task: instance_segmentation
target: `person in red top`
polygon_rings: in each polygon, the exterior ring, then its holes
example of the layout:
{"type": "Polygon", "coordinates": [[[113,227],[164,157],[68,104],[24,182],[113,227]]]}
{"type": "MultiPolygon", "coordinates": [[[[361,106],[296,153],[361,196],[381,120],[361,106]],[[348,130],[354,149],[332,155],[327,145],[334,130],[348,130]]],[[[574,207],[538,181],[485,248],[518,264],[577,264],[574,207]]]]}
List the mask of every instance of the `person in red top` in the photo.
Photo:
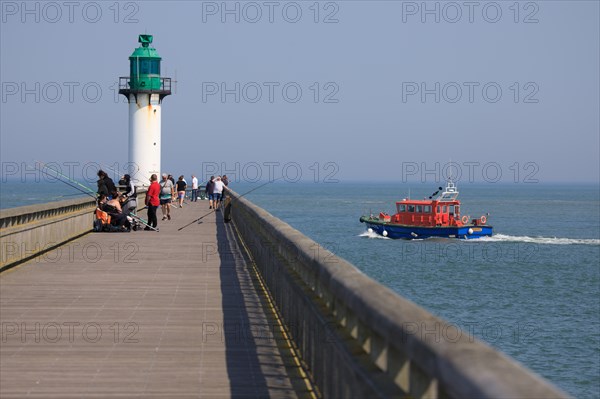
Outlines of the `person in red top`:
{"type": "MultiPolygon", "coordinates": [[[[147,205],[148,209],[148,224],[158,230],[157,225],[157,218],[156,214],[157,210],[160,205],[159,195],[161,190],[158,182],[157,181],[157,174],[152,174],[150,178],[151,183],[146,194],[145,204],[147,205]]],[[[151,230],[148,226],[143,230],[151,230]]]]}

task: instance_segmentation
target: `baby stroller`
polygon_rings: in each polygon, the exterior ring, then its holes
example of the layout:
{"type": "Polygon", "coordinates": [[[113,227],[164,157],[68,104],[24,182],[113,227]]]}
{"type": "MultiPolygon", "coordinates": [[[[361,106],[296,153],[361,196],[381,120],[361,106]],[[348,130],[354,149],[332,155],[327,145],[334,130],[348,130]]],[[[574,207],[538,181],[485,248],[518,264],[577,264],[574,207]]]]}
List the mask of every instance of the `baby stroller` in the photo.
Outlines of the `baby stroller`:
{"type": "Polygon", "coordinates": [[[125,199],[125,200],[122,204],[122,211],[125,215],[130,216],[130,213],[135,213],[135,211],[137,207],[137,202],[136,198],[132,197],[130,197],[125,199]]]}
{"type": "MultiPolygon", "coordinates": [[[[130,209],[130,213],[128,215],[131,225],[133,230],[140,230],[145,227],[148,229],[153,230],[159,232],[158,228],[152,226],[148,224],[148,221],[142,218],[136,214],[136,209],[134,208],[130,209]]],[[[139,209],[140,210],[146,209],[146,207],[139,209]]]]}

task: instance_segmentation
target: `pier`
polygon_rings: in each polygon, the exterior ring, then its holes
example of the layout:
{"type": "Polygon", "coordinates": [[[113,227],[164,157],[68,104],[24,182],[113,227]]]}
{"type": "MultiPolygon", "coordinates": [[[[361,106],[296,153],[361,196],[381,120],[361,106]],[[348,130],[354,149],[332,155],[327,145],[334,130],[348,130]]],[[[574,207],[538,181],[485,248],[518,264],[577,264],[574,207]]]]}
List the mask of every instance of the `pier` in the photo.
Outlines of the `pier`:
{"type": "Polygon", "coordinates": [[[221,212],[211,212],[204,200],[172,210],[172,220],[159,222],[160,232],[91,233],[94,201],[84,199],[0,211],[2,258],[0,278],[0,319],[3,333],[0,345],[0,397],[134,397],[188,398],[240,397],[361,398],[372,397],[455,398],[564,398],[569,396],[513,360],[364,275],[358,269],[234,192],[230,192],[231,204],[221,212]],[[182,226],[204,215],[200,220],[179,231],[182,226]]]}

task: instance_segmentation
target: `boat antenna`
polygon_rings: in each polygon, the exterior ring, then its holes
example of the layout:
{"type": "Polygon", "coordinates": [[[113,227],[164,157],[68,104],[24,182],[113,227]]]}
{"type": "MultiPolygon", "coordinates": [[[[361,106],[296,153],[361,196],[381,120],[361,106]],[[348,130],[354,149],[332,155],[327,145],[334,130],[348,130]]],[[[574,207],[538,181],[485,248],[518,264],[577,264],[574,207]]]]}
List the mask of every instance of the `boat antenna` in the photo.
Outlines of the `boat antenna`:
{"type": "MultiPolygon", "coordinates": [[[[452,177],[453,167],[451,167],[450,166],[449,171],[448,182],[454,183],[453,176],[452,177]]],[[[451,166],[452,166],[452,160],[450,157],[449,164],[451,166]]]]}
{"type": "Polygon", "coordinates": [[[429,199],[432,199],[432,197],[436,196],[439,192],[440,191],[444,188],[441,187],[438,187],[438,190],[434,192],[430,197],[429,195],[429,199]]]}

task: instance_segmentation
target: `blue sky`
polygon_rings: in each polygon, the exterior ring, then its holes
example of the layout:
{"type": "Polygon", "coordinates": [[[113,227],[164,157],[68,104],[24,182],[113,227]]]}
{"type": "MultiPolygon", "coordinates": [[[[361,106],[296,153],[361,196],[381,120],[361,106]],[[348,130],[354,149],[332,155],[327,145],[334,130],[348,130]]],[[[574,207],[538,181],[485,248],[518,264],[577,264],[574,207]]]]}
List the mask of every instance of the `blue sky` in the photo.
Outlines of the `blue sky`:
{"type": "Polygon", "coordinates": [[[124,99],[115,94],[118,77],[128,75],[128,57],[136,46],[138,33],[154,34],[154,45],[163,59],[161,75],[177,79],[177,91],[162,103],[162,166],[175,175],[226,173],[244,181],[284,174],[287,180],[380,180],[390,182],[439,180],[455,165],[464,179],[485,182],[598,182],[600,164],[599,1],[469,2],[336,1],[332,2],[82,2],[1,2],[0,58],[2,90],[0,118],[3,175],[15,165],[36,160],[74,165],[75,178],[92,162],[124,169],[127,161],[128,111],[124,99]]]}

